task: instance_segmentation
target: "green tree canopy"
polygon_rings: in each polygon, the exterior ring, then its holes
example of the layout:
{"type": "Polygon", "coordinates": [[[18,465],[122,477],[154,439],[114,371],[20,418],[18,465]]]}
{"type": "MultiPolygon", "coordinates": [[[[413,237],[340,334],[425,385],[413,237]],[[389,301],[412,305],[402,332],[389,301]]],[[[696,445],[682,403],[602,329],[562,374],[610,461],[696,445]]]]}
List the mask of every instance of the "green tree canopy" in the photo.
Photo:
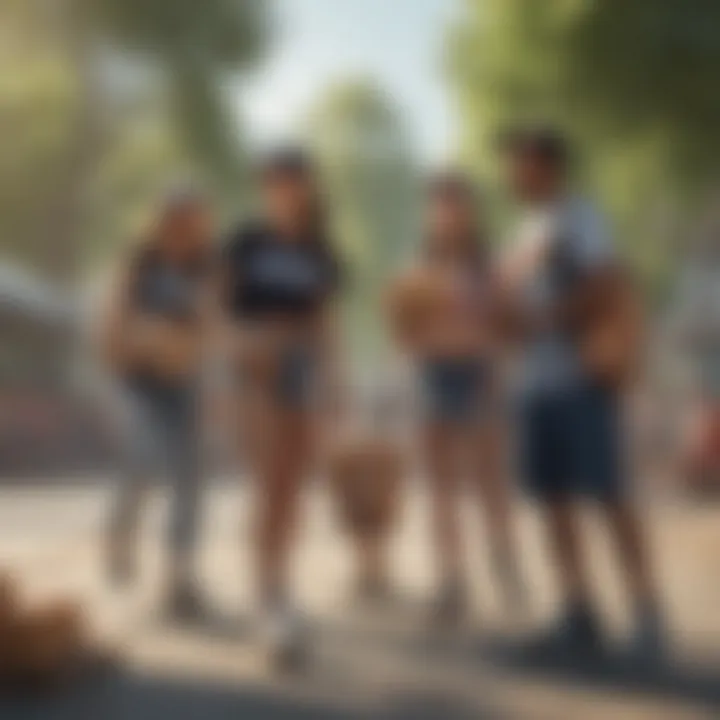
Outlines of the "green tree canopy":
{"type": "Polygon", "coordinates": [[[379,308],[375,302],[389,274],[416,238],[418,174],[402,120],[394,104],[376,84],[366,79],[351,79],[330,87],[314,108],[308,120],[307,134],[321,166],[339,239],[350,267],[351,281],[351,308],[355,321],[351,326],[364,328],[358,334],[364,347],[378,348],[379,329],[376,324],[379,308]]]}
{"type": "Polygon", "coordinates": [[[93,30],[121,49],[137,54],[161,69],[165,74],[171,107],[171,114],[189,151],[223,184],[236,185],[243,177],[244,163],[238,140],[240,129],[227,97],[227,84],[231,75],[249,68],[258,59],[266,42],[269,30],[267,3],[232,0],[101,0],[88,6],[93,30]]]}
{"type": "Polygon", "coordinates": [[[720,99],[712,89],[720,67],[720,5],[710,0],[632,0],[558,0],[544,3],[531,0],[465,0],[463,20],[453,29],[448,46],[450,74],[458,93],[462,119],[461,154],[471,167],[493,171],[490,141],[505,122],[532,118],[557,122],[579,141],[591,169],[589,179],[597,183],[614,213],[631,251],[650,272],[660,271],[663,252],[648,234],[657,228],[659,214],[678,216],[718,174],[715,158],[720,140],[714,130],[720,120],[720,99]]]}
{"type": "Polygon", "coordinates": [[[199,3],[182,0],[69,0],[52,4],[39,0],[4,0],[0,8],[3,43],[0,52],[0,119],[4,130],[0,150],[5,161],[0,169],[0,240],[4,254],[66,281],[76,275],[92,248],[115,243],[126,236],[169,177],[201,171],[221,199],[237,198],[246,178],[242,130],[229,100],[229,81],[256,61],[267,37],[267,4],[232,0],[210,0],[199,3]]]}

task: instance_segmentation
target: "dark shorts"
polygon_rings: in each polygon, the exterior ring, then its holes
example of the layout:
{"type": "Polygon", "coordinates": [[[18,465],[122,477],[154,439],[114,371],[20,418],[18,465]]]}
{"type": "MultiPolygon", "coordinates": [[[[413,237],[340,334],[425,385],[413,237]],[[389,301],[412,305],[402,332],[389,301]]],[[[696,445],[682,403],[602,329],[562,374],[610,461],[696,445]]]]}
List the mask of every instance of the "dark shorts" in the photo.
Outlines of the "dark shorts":
{"type": "Polygon", "coordinates": [[[466,424],[478,421],[487,413],[489,402],[489,369],[487,364],[477,359],[457,360],[435,360],[426,362],[421,371],[422,392],[426,416],[432,421],[451,424],[466,424]]]}
{"type": "Polygon", "coordinates": [[[606,501],[618,499],[622,493],[624,483],[621,421],[617,398],[606,390],[586,382],[579,382],[571,387],[529,394],[522,398],[520,404],[519,433],[521,468],[529,490],[538,499],[546,501],[560,500],[568,497],[585,496],[606,501]]]}
{"type": "Polygon", "coordinates": [[[299,346],[285,351],[279,361],[279,369],[276,384],[276,390],[277,398],[281,405],[290,409],[305,409],[312,403],[315,393],[317,377],[317,358],[310,348],[299,346]]]}

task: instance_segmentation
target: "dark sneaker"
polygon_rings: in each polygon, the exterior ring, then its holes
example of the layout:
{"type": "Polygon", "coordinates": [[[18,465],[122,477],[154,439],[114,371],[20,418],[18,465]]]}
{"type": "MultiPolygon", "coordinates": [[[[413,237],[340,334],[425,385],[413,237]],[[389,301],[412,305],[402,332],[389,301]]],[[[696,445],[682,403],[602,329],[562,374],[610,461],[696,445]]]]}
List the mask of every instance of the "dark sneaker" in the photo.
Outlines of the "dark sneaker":
{"type": "Polygon", "coordinates": [[[288,602],[275,603],[267,610],[263,625],[264,640],[272,666],[280,672],[292,672],[301,669],[307,661],[309,646],[309,632],[299,613],[288,602]]]}
{"type": "Polygon", "coordinates": [[[181,622],[193,622],[207,618],[207,607],[199,590],[193,583],[187,582],[172,587],[168,593],[165,604],[166,614],[172,619],[181,622]]]}
{"type": "Polygon", "coordinates": [[[661,659],[664,654],[666,642],[666,635],[664,625],[660,613],[655,609],[647,609],[638,613],[634,635],[631,641],[631,646],[630,650],[633,657],[641,661],[652,662],[661,659]]]}
{"type": "Polygon", "coordinates": [[[558,622],[545,633],[531,642],[529,650],[541,654],[567,653],[576,654],[592,654],[600,650],[602,646],[602,638],[598,622],[593,613],[587,608],[579,607],[566,611],[561,617],[558,622]]]}
{"type": "Polygon", "coordinates": [[[356,600],[362,604],[370,604],[381,603],[390,598],[391,594],[390,586],[387,580],[381,577],[364,577],[357,580],[354,590],[354,596],[356,600]]]}
{"type": "Polygon", "coordinates": [[[454,627],[460,625],[466,617],[468,608],[466,594],[461,584],[457,583],[449,583],[442,587],[431,608],[431,620],[433,624],[438,627],[454,627]]]}

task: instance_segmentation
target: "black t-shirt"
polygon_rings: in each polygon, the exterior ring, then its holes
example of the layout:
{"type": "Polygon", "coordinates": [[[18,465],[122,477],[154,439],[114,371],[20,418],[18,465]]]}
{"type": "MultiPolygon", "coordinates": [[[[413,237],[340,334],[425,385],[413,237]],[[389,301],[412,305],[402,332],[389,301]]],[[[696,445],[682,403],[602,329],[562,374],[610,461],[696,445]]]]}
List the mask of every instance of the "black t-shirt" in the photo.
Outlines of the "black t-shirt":
{"type": "Polygon", "coordinates": [[[278,237],[277,233],[265,223],[256,223],[243,226],[232,234],[223,254],[222,269],[226,285],[226,303],[232,316],[253,319],[271,316],[304,317],[316,311],[338,289],[340,273],[337,259],[324,243],[313,239],[291,242],[278,237]]]}

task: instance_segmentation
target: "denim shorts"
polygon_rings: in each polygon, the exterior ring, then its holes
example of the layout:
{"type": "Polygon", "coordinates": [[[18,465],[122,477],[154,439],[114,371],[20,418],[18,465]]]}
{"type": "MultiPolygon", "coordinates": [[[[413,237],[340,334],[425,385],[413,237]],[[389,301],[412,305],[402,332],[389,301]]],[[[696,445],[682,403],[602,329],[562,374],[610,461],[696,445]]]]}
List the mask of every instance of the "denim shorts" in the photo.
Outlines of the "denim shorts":
{"type": "Polygon", "coordinates": [[[297,346],[286,350],[280,358],[275,388],[277,399],[281,405],[290,409],[303,409],[309,407],[313,400],[315,393],[317,377],[317,359],[314,352],[306,346],[297,346]]]}
{"type": "Polygon", "coordinates": [[[520,399],[519,416],[519,442],[521,469],[529,491],[540,500],[551,501],[576,496],[587,496],[598,500],[609,501],[620,498],[623,488],[623,474],[622,430],[617,399],[611,392],[587,381],[579,380],[571,385],[526,394],[520,399]]]}
{"type": "Polygon", "coordinates": [[[469,359],[447,359],[426,361],[421,370],[421,382],[425,413],[429,420],[442,423],[463,425],[479,421],[487,413],[489,401],[489,369],[487,364],[475,358],[469,359]]]}

